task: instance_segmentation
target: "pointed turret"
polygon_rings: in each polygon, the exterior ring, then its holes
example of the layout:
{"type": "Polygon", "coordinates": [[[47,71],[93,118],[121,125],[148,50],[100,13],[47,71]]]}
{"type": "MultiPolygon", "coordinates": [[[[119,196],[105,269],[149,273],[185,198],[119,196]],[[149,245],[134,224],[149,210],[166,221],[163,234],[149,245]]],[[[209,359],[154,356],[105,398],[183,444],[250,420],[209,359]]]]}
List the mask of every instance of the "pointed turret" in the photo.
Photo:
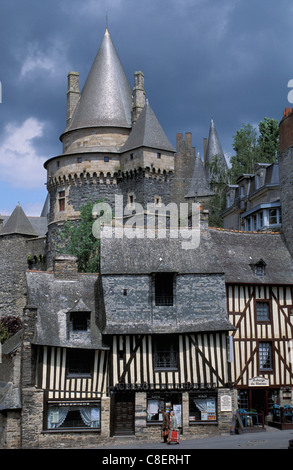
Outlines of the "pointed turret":
{"type": "Polygon", "coordinates": [[[212,197],[215,193],[210,189],[206,172],[199,152],[196,157],[195,162],[193,174],[189,190],[185,197],[187,199],[191,198],[193,199],[202,198],[212,197]]]}
{"type": "Polygon", "coordinates": [[[207,168],[207,172],[210,181],[212,176],[210,166],[216,156],[219,164],[222,165],[224,171],[226,172],[228,168],[227,165],[226,159],[224,155],[220,141],[216,130],[215,125],[213,118],[211,120],[209,134],[206,153],[205,158],[205,165],[207,168]]]}
{"type": "Polygon", "coordinates": [[[96,56],[82,91],[74,113],[66,131],[70,131],[88,127],[114,127],[131,128],[132,94],[131,88],[107,28],[102,43],[96,56]]]}
{"type": "Polygon", "coordinates": [[[32,226],[29,220],[23,210],[20,204],[18,204],[5,224],[2,228],[0,232],[0,236],[5,235],[15,235],[13,234],[24,235],[33,237],[37,237],[38,235],[32,226]]]}
{"type": "Polygon", "coordinates": [[[124,146],[121,150],[121,152],[126,152],[134,149],[140,147],[147,147],[154,148],[160,150],[165,150],[169,152],[175,152],[174,148],[169,141],[166,135],[154,113],[147,99],[146,103],[137,120],[124,146]]]}

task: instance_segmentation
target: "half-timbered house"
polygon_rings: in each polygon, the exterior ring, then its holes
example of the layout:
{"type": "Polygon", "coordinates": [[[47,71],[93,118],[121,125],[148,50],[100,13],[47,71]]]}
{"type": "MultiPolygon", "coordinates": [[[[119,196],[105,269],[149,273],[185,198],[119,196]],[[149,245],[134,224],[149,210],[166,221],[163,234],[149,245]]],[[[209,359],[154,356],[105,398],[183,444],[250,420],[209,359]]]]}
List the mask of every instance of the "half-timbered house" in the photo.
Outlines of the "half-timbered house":
{"type": "Polygon", "coordinates": [[[208,231],[202,230],[200,245],[194,250],[182,249],[182,241],[167,239],[130,239],[102,240],[101,255],[101,271],[104,305],[104,320],[103,337],[110,349],[109,378],[109,391],[111,399],[111,435],[130,433],[143,436],[158,432],[158,425],[162,425],[162,412],[173,408],[177,414],[180,426],[185,434],[229,430],[234,403],[229,356],[229,331],[234,329],[227,317],[224,274],[208,231]],[[223,394],[230,404],[228,408],[223,406],[223,394]]]}
{"type": "Polygon", "coordinates": [[[277,233],[245,233],[210,229],[211,237],[218,248],[218,253],[225,272],[225,277],[227,293],[227,306],[229,318],[235,329],[231,334],[233,341],[232,381],[238,393],[238,408],[248,410],[253,409],[260,413],[263,412],[269,422],[272,417],[272,408],[274,404],[287,405],[292,403],[292,385],[293,375],[292,352],[293,324],[293,310],[292,306],[293,298],[293,266],[292,259],[281,234],[277,233]]]}

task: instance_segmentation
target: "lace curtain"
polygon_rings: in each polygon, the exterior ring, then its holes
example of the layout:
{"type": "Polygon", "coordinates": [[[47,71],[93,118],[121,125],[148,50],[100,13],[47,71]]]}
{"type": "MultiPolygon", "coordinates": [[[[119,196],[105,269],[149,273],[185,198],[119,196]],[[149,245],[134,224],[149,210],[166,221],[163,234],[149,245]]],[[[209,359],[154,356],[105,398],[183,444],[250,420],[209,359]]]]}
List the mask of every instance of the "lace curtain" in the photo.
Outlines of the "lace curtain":
{"type": "Polygon", "coordinates": [[[205,399],[193,399],[194,403],[199,410],[199,411],[203,412],[207,412],[207,400],[205,399]]]}
{"type": "Polygon", "coordinates": [[[64,406],[60,407],[51,407],[48,414],[48,429],[54,429],[58,428],[62,425],[65,420],[69,410],[69,406],[64,406]]]}
{"type": "Polygon", "coordinates": [[[84,407],[79,407],[80,414],[83,421],[86,426],[94,428],[99,427],[100,419],[99,409],[97,408],[93,408],[86,406],[84,407]]]}
{"type": "MultiPolygon", "coordinates": [[[[50,407],[48,414],[48,429],[58,429],[64,422],[70,409],[70,406],[62,406],[58,407],[50,407]]],[[[84,406],[79,406],[78,408],[82,420],[85,425],[92,428],[98,428],[100,425],[100,409],[96,407],[84,406]]]]}

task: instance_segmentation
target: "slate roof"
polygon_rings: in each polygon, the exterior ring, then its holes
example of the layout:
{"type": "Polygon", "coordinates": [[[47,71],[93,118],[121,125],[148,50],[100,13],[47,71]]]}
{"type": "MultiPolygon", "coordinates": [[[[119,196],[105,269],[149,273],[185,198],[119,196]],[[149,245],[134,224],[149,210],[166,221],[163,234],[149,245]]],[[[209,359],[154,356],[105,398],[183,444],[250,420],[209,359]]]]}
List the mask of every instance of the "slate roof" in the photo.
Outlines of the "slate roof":
{"type": "Polygon", "coordinates": [[[205,196],[213,196],[215,193],[210,189],[207,176],[206,171],[199,153],[196,156],[194,168],[189,190],[185,197],[186,198],[191,198],[205,196]]]}
{"type": "Polygon", "coordinates": [[[94,274],[78,274],[75,280],[70,280],[56,279],[53,273],[30,271],[26,273],[28,289],[27,305],[35,306],[38,310],[36,327],[33,344],[92,349],[103,349],[101,335],[97,325],[98,307],[97,308],[98,297],[98,290],[97,286],[98,280],[98,275],[94,274]],[[80,337],[71,337],[68,334],[68,314],[73,311],[78,312],[82,310],[91,312],[91,329],[89,334],[81,334],[80,337]]]}
{"type": "Polygon", "coordinates": [[[101,237],[101,253],[100,257],[101,267],[101,274],[143,274],[157,272],[198,273],[206,274],[215,273],[223,273],[223,269],[219,260],[218,253],[208,230],[204,230],[196,233],[200,238],[200,243],[198,247],[190,249],[185,249],[183,244],[189,239],[174,239],[164,238],[151,239],[145,238],[142,239],[136,238],[131,239],[126,236],[120,239],[115,237],[108,239],[101,237]]]}
{"type": "Polygon", "coordinates": [[[206,154],[206,161],[210,164],[212,163],[214,156],[218,156],[223,165],[224,168],[227,169],[227,164],[218,135],[213,118],[211,120],[208,140],[206,154]]]}
{"type": "Polygon", "coordinates": [[[107,29],[84,86],[81,93],[80,98],[70,124],[66,131],[76,129],[87,127],[118,127],[131,128],[132,92],[130,85],[126,76],[114,45],[107,29]]]}
{"type": "Polygon", "coordinates": [[[219,261],[224,268],[226,282],[237,283],[246,283],[269,284],[279,285],[282,284],[293,284],[293,261],[286,247],[283,237],[280,233],[274,233],[260,232],[256,233],[250,232],[236,232],[225,230],[210,229],[210,236],[216,248],[219,261]],[[264,276],[257,276],[252,266],[262,259],[266,263],[264,276]]]}
{"type": "MultiPolygon", "coordinates": [[[[106,316],[106,324],[103,334],[118,334],[121,329],[127,334],[142,333],[146,334],[196,332],[205,331],[225,331],[234,329],[227,317],[225,284],[223,271],[214,246],[208,231],[202,231],[200,239],[200,244],[196,249],[182,249],[182,240],[170,239],[129,239],[125,237],[121,239],[101,239],[101,270],[103,283],[107,283],[106,277],[110,277],[112,283],[119,282],[120,275],[148,275],[159,272],[176,272],[178,276],[187,274],[195,276],[190,278],[186,293],[182,284],[175,296],[184,296],[184,303],[177,306],[172,312],[176,312],[177,317],[171,316],[168,321],[163,317],[153,322],[149,317],[151,308],[150,300],[145,300],[146,304],[144,308],[148,310],[149,314],[145,314],[143,323],[136,318],[126,323],[117,319],[112,319],[113,298],[106,288],[104,294],[104,301],[106,316]],[[191,285],[195,285],[195,290],[188,291],[191,285]],[[213,297],[213,303],[209,300],[213,297]],[[206,274],[206,283],[204,279],[206,274]]],[[[139,296],[145,293],[136,292],[137,301],[139,302],[139,296]]],[[[125,310],[130,309],[126,299],[125,310]]]]}
{"type": "Polygon", "coordinates": [[[138,118],[126,142],[122,148],[120,152],[124,152],[135,149],[135,148],[144,147],[154,148],[160,150],[166,150],[171,152],[175,152],[174,148],[169,141],[166,135],[152,109],[147,99],[145,105],[138,118]]]}
{"type": "Polygon", "coordinates": [[[0,231],[0,235],[7,235],[16,234],[27,235],[33,237],[37,237],[38,235],[37,231],[33,227],[31,223],[19,203],[14,210],[9,218],[3,223],[3,227],[0,231]]]}

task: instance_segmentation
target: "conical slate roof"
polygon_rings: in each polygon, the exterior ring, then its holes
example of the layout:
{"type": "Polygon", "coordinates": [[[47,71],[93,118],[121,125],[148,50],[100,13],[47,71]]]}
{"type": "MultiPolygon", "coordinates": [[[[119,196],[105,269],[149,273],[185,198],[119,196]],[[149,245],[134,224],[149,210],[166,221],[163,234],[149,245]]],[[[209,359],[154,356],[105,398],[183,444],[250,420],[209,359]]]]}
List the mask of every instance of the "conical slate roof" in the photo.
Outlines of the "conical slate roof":
{"type": "Polygon", "coordinates": [[[210,188],[208,182],[206,171],[199,153],[198,152],[195,162],[194,170],[189,190],[185,197],[186,198],[200,197],[207,196],[212,196],[215,194],[210,188]]]}
{"type": "Polygon", "coordinates": [[[147,99],[146,103],[137,120],[125,144],[121,150],[121,152],[125,152],[142,146],[147,147],[155,148],[159,150],[166,150],[171,152],[175,152],[174,148],[169,141],[163,130],[150,105],[147,99]]]}
{"type": "Polygon", "coordinates": [[[224,169],[227,170],[227,164],[218,135],[216,130],[215,125],[213,118],[211,120],[207,147],[206,156],[206,163],[211,164],[215,156],[217,156],[222,164],[224,169]]]}
{"type": "Polygon", "coordinates": [[[132,92],[131,88],[107,28],[102,43],[96,56],[84,86],[81,93],[80,98],[69,127],[66,131],[76,129],[87,127],[118,127],[131,128],[132,92]]]}
{"type": "Polygon", "coordinates": [[[27,217],[19,203],[14,210],[4,226],[0,231],[0,235],[7,235],[18,234],[32,236],[38,236],[27,217]]]}

